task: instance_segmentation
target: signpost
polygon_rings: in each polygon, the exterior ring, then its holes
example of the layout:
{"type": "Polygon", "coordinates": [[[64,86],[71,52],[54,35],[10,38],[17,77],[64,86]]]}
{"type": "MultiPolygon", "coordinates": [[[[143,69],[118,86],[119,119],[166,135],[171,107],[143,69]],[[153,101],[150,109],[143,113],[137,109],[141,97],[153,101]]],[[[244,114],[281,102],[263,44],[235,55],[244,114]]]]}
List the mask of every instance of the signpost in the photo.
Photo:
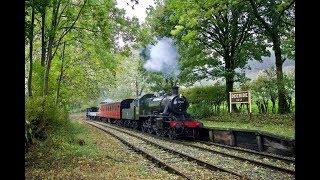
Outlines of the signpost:
{"type": "Polygon", "coordinates": [[[250,91],[239,91],[237,92],[229,92],[229,96],[230,114],[232,111],[232,104],[240,103],[241,105],[241,103],[245,103],[249,104],[249,112],[251,116],[251,95],[250,91]]]}

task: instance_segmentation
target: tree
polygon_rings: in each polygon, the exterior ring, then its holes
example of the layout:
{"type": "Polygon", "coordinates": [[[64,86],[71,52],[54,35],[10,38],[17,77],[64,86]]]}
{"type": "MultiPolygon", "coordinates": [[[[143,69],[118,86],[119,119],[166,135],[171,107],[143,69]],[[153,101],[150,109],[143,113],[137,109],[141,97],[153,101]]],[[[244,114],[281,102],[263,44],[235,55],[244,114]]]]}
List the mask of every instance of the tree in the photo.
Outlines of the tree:
{"type": "Polygon", "coordinates": [[[275,106],[277,98],[277,91],[276,76],[276,72],[274,68],[275,67],[272,67],[269,69],[264,70],[265,77],[264,81],[265,87],[266,85],[266,90],[272,103],[272,112],[275,113],[275,106]]]}
{"type": "MultiPolygon", "coordinates": [[[[265,45],[260,36],[255,35],[254,17],[246,11],[248,7],[245,3],[236,1],[221,1],[217,0],[205,1],[186,1],[168,0],[165,6],[166,12],[173,12],[169,15],[162,15],[165,17],[169,17],[169,22],[176,24],[170,33],[179,40],[179,50],[181,52],[181,62],[183,71],[182,74],[189,74],[183,81],[193,81],[205,78],[215,78],[224,77],[226,81],[226,97],[230,96],[228,92],[233,91],[234,82],[240,81],[242,74],[236,73],[235,69],[240,68],[244,68],[248,59],[253,58],[261,61],[261,55],[267,55],[268,53],[265,48],[265,45]]],[[[164,27],[173,26],[170,24],[164,27]]],[[[165,21],[160,23],[167,23],[165,21]]]]}
{"type": "MultiPolygon", "coordinates": [[[[83,1],[57,0],[48,1],[46,0],[32,0],[35,11],[34,22],[33,41],[30,41],[32,12],[30,6],[27,6],[26,13],[26,55],[31,55],[27,47],[30,43],[33,47],[32,62],[29,61],[30,58],[26,58],[26,73],[26,77],[34,77],[29,81],[33,88],[32,92],[34,96],[48,94],[43,99],[47,99],[55,96],[57,105],[62,105],[68,107],[73,107],[89,105],[96,105],[104,91],[111,88],[115,80],[116,69],[118,65],[125,57],[130,55],[129,45],[123,48],[117,45],[116,41],[120,33],[126,41],[134,41],[136,21],[128,19],[124,17],[124,11],[115,7],[116,3],[112,1],[81,0],[83,1]],[[33,76],[27,75],[32,71],[33,76]]],[[[28,81],[25,88],[28,89],[28,81]]]]}
{"type": "Polygon", "coordinates": [[[34,1],[30,0],[32,1],[28,1],[27,7],[30,6],[31,8],[31,20],[30,24],[28,24],[29,29],[28,30],[26,34],[28,34],[29,44],[29,68],[28,85],[28,96],[31,97],[32,95],[32,84],[33,60],[33,45],[34,33],[34,29],[35,11],[35,5],[34,1]]]}
{"type": "Polygon", "coordinates": [[[254,101],[255,101],[258,107],[259,113],[267,113],[268,111],[268,102],[270,98],[268,91],[268,87],[267,85],[269,81],[265,75],[264,74],[260,74],[257,79],[252,82],[251,83],[250,87],[252,91],[253,102],[254,101]]]}
{"type": "Polygon", "coordinates": [[[58,80],[57,91],[56,95],[55,104],[59,103],[58,102],[58,100],[60,93],[59,95],[60,91],[61,83],[63,75],[64,69],[63,70],[64,64],[65,56],[64,58],[65,52],[65,47],[66,43],[64,42],[63,44],[62,57],[61,56],[62,61],[61,65],[60,74],[58,80]]]}
{"type": "MultiPolygon", "coordinates": [[[[256,18],[259,22],[259,28],[263,29],[263,33],[267,38],[268,40],[272,42],[274,53],[275,51],[276,68],[277,78],[278,96],[279,112],[281,114],[290,112],[290,109],[286,100],[286,94],[284,85],[282,65],[285,60],[285,57],[283,57],[283,51],[281,47],[284,45],[281,43],[285,41],[289,43],[293,44],[293,38],[292,34],[294,34],[294,0],[276,1],[262,0],[256,1],[252,0],[248,0],[251,7],[252,13],[256,18]]],[[[286,53],[290,55],[295,50],[291,48],[294,46],[292,45],[283,47],[286,53]]]]}
{"type": "Polygon", "coordinates": [[[293,106],[293,102],[292,102],[294,98],[295,94],[295,71],[293,70],[291,71],[287,72],[289,73],[284,74],[284,81],[285,87],[287,94],[286,98],[290,111],[293,106]]]}
{"type": "Polygon", "coordinates": [[[88,0],[84,0],[83,4],[80,8],[79,12],[76,15],[74,19],[73,19],[68,27],[64,29],[59,37],[57,37],[58,32],[58,27],[61,22],[62,15],[66,7],[67,8],[70,4],[71,3],[66,3],[63,8],[59,15],[59,10],[62,3],[62,0],[53,0],[52,5],[52,10],[51,25],[50,27],[48,40],[47,55],[46,67],[44,77],[44,87],[43,94],[45,95],[49,94],[48,93],[49,75],[51,66],[52,59],[53,59],[58,48],[61,42],[61,41],[70,31],[72,29],[79,18],[83,9],[84,8],[87,1],[88,0]],[[55,51],[53,51],[54,46],[56,47],[55,51]]]}

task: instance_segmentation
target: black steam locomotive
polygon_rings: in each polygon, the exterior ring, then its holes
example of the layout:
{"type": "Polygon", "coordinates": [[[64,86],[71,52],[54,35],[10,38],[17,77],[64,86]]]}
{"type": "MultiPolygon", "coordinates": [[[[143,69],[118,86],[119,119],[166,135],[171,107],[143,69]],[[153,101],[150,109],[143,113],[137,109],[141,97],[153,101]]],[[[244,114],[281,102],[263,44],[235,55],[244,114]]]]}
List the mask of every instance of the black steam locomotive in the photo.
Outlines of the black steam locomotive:
{"type": "Polygon", "coordinates": [[[89,110],[87,110],[87,117],[91,119],[97,119],[117,124],[123,126],[132,128],[146,132],[156,134],[159,136],[167,136],[171,139],[175,139],[179,137],[189,137],[196,138],[198,135],[198,130],[203,126],[201,122],[192,120],[191,116],[186,112],[189,105],[188,101],[185,97],[178,93],[178,87],[174,86],[172,89],[172,94],[166,95],[161,95],[147,94],[135,99],[126,99],[120,102],[112,103],[101,103],[98,112],[94,114],[89,110]]]}

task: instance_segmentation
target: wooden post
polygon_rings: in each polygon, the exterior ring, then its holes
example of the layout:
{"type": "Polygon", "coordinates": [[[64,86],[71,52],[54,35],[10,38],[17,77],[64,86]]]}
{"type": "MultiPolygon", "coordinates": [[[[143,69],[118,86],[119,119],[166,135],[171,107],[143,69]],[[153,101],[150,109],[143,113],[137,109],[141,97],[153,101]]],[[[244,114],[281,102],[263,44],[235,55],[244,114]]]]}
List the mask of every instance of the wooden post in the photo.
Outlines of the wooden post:
{"type": "Polygon", "coordinates": [[[251,106],[251,93],[252,92],[248,91],[249,96],[248,100],[249,98],[249,113],[251,114],[252,113],[251,106]]]}
{"type": "Polygon", "coordinates": [[[263,151],[264,149],[263,148],[263,144],[262,140],[261,135],[257,133],[256,136],[257,143],[259,151],[263,151]]]}
{"type": "Polygon", "coordinates": [[[252,116],[252,112],[251,99],[251,91],[248,91],[248,95],[249,107],[249,117],[251,120],[252,116]]]}
{"type": "Polygon", "coordinates": [[[231,139],[230,140],[230,146],[235,146],[236,145],[235,136],[232,130],[228,131],[230,132],[231,139]]]}
{"type": "Polygon", "coordinates": [[[210,141],[214,142],[212,141],[214,141],[213,135],[213,131],[211,130],[209,130],[209,137],[210,141]]]}

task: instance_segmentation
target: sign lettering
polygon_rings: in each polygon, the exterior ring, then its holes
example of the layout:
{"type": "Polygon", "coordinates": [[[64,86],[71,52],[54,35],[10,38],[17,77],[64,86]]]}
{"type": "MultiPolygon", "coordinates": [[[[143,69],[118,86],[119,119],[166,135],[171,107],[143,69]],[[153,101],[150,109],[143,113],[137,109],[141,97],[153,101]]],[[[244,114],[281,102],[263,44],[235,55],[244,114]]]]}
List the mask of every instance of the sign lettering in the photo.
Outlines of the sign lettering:
{"type": "Polygon", "coordinates": [[[230,104],[229,102],[230,106],[230,112],[232,111],[232,107],[231,104],[240,103],[248,103],[249,105],[249,111],[251,114],[251,96],[249,91],[242,91],[240,92],[230,92],[229,98],[230,104]]]}

